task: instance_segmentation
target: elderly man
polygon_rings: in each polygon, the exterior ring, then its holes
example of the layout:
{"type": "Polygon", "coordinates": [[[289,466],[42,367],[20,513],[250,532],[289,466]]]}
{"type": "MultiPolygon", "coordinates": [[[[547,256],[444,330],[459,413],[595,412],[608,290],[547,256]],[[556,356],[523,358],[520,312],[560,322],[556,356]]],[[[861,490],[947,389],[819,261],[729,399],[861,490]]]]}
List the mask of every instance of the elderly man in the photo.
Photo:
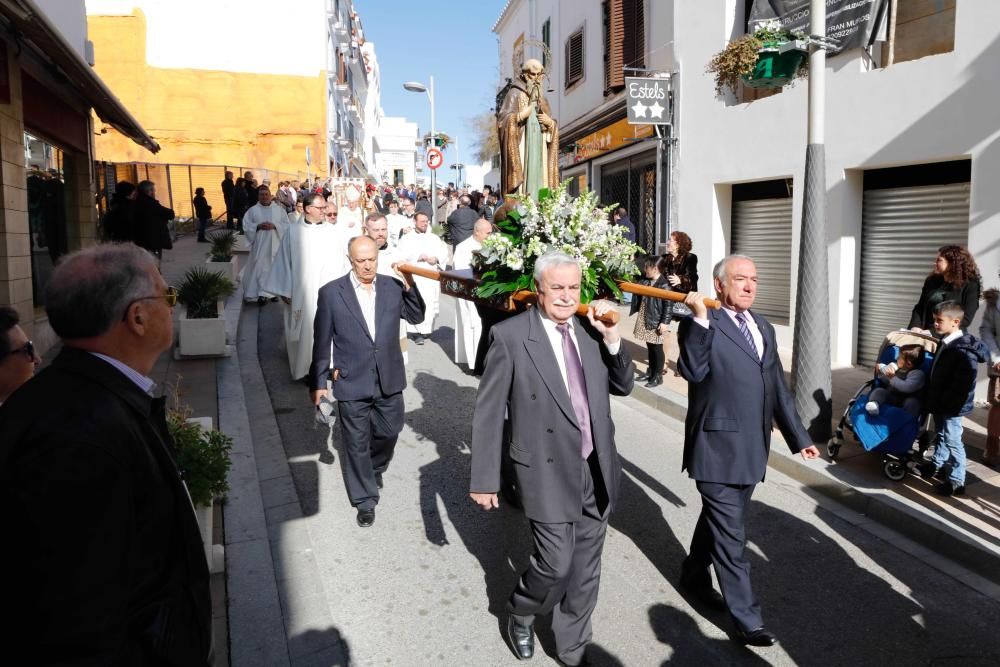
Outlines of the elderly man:
{"type": "Polygon", "coordinates": [[[734,623],[736,641],[755,646],[771,646],[778,640],[764,627],[760,606],[750,586],[750,562],[745,558],[745,513],[756,484],[764,479],[773,425],[777,425],[791,451],[809,460],[820,455],[795,412],[794,400],[785,383],[773,327],[761,315],[750,310],[756,297],[758,274],[752,258],[734,254],[720,261],[713,270],[715,288],[723,308],[709,312],[700,293],[691,292],[685,300],[693,314],[681,322],[678,333],[680,350],[679,371],[688,382],[689,406],[686,419],[683,467],[695,481],[703,503],[687,557],[682,566],[681,587],[708,604],[728,609],[734,623]],[[713,565],[722,591],[722,597],[712,588],[709,566],[713,565]]]}
{"type": "Polygon", "coordinates": [[[208,665],[212,663],[212,626],[208,568],[194,511],[173,457],[173,446],[165,419],[165,398],[152,398],[154,383],[148,376],[157,360],[172,344],[172,310],[177,294],[166,285],[151,254],[131,244],[94,246],[65,257],[55,269],[46,290],[45,303],[50,325],[63,342],[63,348],[49,367],[11,396],[0,409],[0,519],[6,535],[0,565],[6,576],[1,622],[4,658],[11,664],[208,665]]]}
{"type": "MultiPolygon", "coordinates": [[[[466,299],[457,299],[455,306],[456,323],[455,327],[454,360],[456,364],[466,364],[470,370],[474,370],[475,360],[481,334],[482,324],[474,302],[466,299]]],[[[481,248],[482,242],[492,231],[492,225],[488,220],[481,218],[474,223],[473,234],[456,246],[453,262],[455,271],[472,269],[473,254],[481,248]]]]}
{"type": "Polygon", "coordinates": [[[533,624],[536,616],[552,612],[552,627],[559,659],[568,666],[585,663],[585,648],[592,636],[590,619],[597,602],[603,545],[609,516],[617,501],[621,466],[615,445],[609,394],[628,395],[633,387],[634,367],[620,337],[618,325],[608,326],[595,319],[614,308],[605,301],[592,303],[586,318],[575,315],[580,301],[581,269],[574,257],[552,252],[537,259],[534,273],[539,305],[493,327],[491,347],[477,397],[472,434],[471,499],[487,511],[498,506],[503,452],[506,448],[513,463],[513,483],[534,537],[534,554],[508,602],[507,639],[520,660],[532,657],[534,646],[533,624]]]}
{"type": "MultiPolygon", "coordinates": [[[[422,211],[418,211],[414,217],[414,231],[402,237],[396,253],[397,261],[404,262],[439,271],[447,260],[448,249],[443,240],[430,230],[429,216],[422,211]]],[[[431,335],[439,309],[440,293],[440,285],[438,281],[416,276],[415,280],[426,303],[426,314],[421,323],[407,326],[407,332],[413,334],[415,344],[423,345],[426,337],[431,335]]]]}
{"type": "MultiPolygon", "coordinates": [[[[374,240],[378,249],[378,263],[377,270],[379,274],[392,278],[397,275],[394,268],[396,261],[396,250],[389,242],[389,229],[387,219],[380,214],[376,213],[367,217],[364,227],[366,236],[374,240]]],[[[404,363],[408,362],[406,330],[406,321],[401,318],[399,329],[399,344],[403,355],[404,363]]]]}
{"type": "Polygon", "coordinates": [[[174,217],[174,211],[160,204],[156,198],[156,184],[147,180],[139,183],[137,187],[137,194],[131,209],[133,237],[134,243],[150,252],[160,261],[163,249],[172,249],[172,244],[168,224],[174,217]]]}
{"type": "Polygon", "coordinates": [[[453,245],[457,246],[468,238],[473,234],[473,229],[479,217],[478,212],[471,208],[472,204],[470,196],[466,194],[458,198],[458,207],[447,219],[450,240],[453,245]]]}
{"type": "Polygon", "coordinates": [[[321,194],[310,192],[303,198],[304,218],[302,223],[289,226],[282,239],[270,273],[263,286],[264,291],[281,297],[285,304],[284,334],[292,379],[307,381],[313,345],[313,320],[316,312],[318,291],[325,284],[344,275],[347,269],[341,238],[335,226],[325,223],[327,203],[321,194]]]}
{"type": "Polygon", "coordinates": [[[244,300],[249,302],[256,301],[260,305],[266,304],[269,296],[263,293],[262,286],[270,272],[274,258],[278,251],[282,238],[290,223],[284,208],[274,203],[270,189],[263,185],[258,188],[258,202],[245,213],[243,220],[244,232],[251,246],[248,262],[243,273],[244,300]]]}
{"type": "Polygon", "coordinates": [[[33,344],[19,325],[19,317],[17,311],[7,306],[0,306],[0,406],[4,403],[13,392],[32,377],[40,361],[33,344]]]}
{"type": "Polygon", "coordinates": [[[424,317],[424,303],[418,290],[409,278],[397,273],[398,279],[378,275],[378,249],[375,241],[367,237],[351,239],[348,249],[351,268],[349,274],[327,284],[320,290],[314,326],[313,359],[309,375],[312,402],[318,406],[327,392],[327,380],[332,381],[332,390],[337,402],[346,456],[345,474],[347,491],[352,504],[357,510],[357,524],[362,527],[373,526],[383,475],[391,460],[396,442],[404,421],[403,389],[406,385],[405,369],[398,341],[398,323],[401,318],[415,324],[424,317]]]}

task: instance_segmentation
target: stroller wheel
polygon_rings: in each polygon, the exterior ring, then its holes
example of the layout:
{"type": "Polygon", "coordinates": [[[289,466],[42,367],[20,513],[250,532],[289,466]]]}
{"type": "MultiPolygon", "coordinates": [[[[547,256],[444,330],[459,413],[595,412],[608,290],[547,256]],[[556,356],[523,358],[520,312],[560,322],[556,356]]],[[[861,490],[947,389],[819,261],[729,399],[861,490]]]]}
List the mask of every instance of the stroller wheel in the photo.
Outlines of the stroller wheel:
{"type": "Polygon", "coordinates": [[[827,448],[827,452],[828,456],[832,459],[836,459],[840,451],[841,445],[836,439],[831,439],[828,443],[827,448]]]}
{"type": "Polygon", "coordinates": [[[887,478],[893,481],[901,481],[906,475],[906,466],[900,461],[893,459],[886,459],[883,464],[883,472],[887,478]]]}

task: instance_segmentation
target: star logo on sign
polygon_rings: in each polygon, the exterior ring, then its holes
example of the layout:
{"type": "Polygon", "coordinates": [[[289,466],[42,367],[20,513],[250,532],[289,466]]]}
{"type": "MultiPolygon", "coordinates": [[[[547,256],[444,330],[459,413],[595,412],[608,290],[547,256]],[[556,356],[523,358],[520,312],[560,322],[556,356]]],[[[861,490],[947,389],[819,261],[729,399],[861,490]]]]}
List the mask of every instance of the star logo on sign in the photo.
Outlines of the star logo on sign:
{"type": "Polygon", "coordinates": [[[632,107],[636,117],[646,117],[646,112],[648,107],[641,102],[642,101],[637,101],[632,107]]]}
{"type": "Polygon", "coordinates": [[[653,105],[649,106],[650,116],[657,118],[662,118],[662,116],[664,109],[656,100],[653,105]]]}

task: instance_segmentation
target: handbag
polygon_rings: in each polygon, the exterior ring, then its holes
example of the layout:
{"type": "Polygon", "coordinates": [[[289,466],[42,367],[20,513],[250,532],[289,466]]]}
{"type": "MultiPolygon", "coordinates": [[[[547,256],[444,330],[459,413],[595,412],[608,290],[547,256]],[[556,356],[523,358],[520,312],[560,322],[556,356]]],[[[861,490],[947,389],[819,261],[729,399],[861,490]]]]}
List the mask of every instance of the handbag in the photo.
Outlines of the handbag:
{"type": "Polygon", "coordinates": [[[691,315],[692,313],[691,309],[684,302],[672,302],[672,319],[675,321],[679,321],[691,315]]]}

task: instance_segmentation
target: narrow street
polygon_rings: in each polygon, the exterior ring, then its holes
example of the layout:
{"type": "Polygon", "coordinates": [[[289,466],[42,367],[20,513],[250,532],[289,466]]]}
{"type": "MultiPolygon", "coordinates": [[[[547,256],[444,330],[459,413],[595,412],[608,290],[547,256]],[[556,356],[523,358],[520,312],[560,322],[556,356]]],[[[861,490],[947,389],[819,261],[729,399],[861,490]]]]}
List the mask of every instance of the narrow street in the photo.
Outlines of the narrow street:
{"type": "MultiPolygon", "coordinates": [[[[257,332],[254,341],[240,340],[244,367],[254,361],[243,349],[255,341],[266,386],[245,386],[249,406],[269,394],[294,484],[284,505],[265,501],[285,622],[291,637],[339,639],[344,661],[354,665],[511,665],[517,662],[499,632],[506,599],[531,551],[524,515],[508,507],[486,515],[467,499],[471,420],[478,381],[451,362],[453,302],[445,296],[434,337],[424,347],[410,344],[405,423],[372,529],[359,529],[344,490],[339,424],[332,433],[315,424],[304,386],[291,381],[282,341],[281,310],[277,305],[244,308],[241,331],[257,332]],[[309,626],[316,617],[332,619],[333,627],[309,626]]],[[[911,555],[904,543],[883,540],[857,525],[858,517],[826,500],[819,504],[794,481],[772,470],[755,495],[748,524],[755,587],[769,627],[781,643],[772,649],[746,649],[727,639],[728,620],[685,599],[677,587],[678,572],[700,508],[694,483],[680,472],[683,425],[629,398],[612,401],[624,471],[621,502],[612,518],[604,554],[601,596],[593,619],[594,639],[587,656],[595,665],[711,665],[734,664],[871,665],[995,665],[1000,659],[1000,636],[994,631],[1000,603],[911,555]]],[[[540,649],[531,664],[556,664],[545,620],[539,622],[540,649]]],[[[300,644],[296,664],[336,664],[300,644]]]]}

